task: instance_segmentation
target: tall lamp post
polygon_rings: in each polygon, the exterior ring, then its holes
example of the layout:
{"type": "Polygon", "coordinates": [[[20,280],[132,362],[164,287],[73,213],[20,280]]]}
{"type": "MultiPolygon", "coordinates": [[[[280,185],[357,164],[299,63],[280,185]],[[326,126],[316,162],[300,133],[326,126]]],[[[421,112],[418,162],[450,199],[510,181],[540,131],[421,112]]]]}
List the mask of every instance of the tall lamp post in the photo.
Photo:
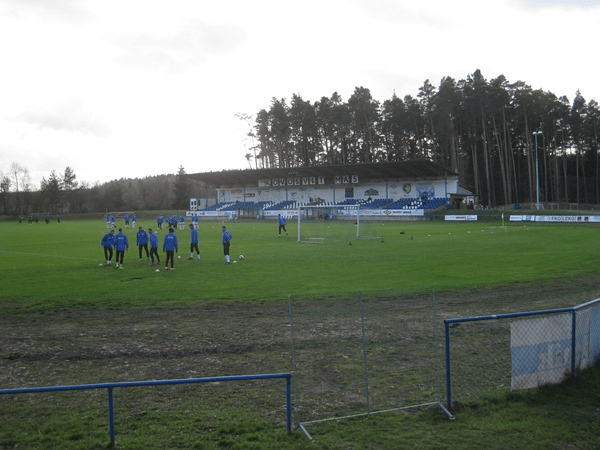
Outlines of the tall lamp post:
{"type": "Polygon", "coordinates": [[[536,208],[539,212],[540,208],[540,196],[539,171],[538,147],[538,139],[537,141],[538,135],[542,135],[542,131],[536,131],[532,133],[535,137],[536,159],[536,208]]]}

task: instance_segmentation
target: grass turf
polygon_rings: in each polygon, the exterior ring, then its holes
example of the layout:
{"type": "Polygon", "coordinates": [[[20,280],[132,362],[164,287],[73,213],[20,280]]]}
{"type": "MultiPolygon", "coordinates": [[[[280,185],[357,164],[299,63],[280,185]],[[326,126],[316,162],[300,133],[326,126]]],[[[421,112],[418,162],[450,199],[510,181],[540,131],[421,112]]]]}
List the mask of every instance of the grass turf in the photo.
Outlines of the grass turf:
{"type": "MultiPolygon", "coordinates": [[[[0,305],[6,342],[12,342],[17,351],[1,351],[2,366],[30,385],[162,378],[176,378],[204,367],[193,360],[183,367],[184,354],[199,355],[205,351],[213,374],[254,369],[249,360],[266,364],[275,371],[289,366],[287,343],[278,342],[281,323],[265,320],[268,307],[275,318],[287,296],[316,299],[367,291],[373,293],[438,291],[456,297],[444,305],[446,315],[460,316],[572,305],[591,299],[562,291],[558,301],[550,286],[564,284],[563,280],[575,279],[586,293],[595,289],[580,282],[599,278],[595,263],[597,226],[591,225],[546,225],[455,223],[384,223],[382,239],[309,245],[296,243],[294,225],[288,225],[289,237],[278,239],[274,222],[252,222],[227,224],[234,237],[232,255],[245,254],[246,260],[225,267],[220,244],[220,223],[200,223],[202,262],[188,261],[189,229],[179,233],[181,260],[177,260],[175,272],[158,271],[138,259],[134,230],[126,230],[131,244],[123,271],[97,266],[104,261],[99,241],[106,230],[102,221],[63,221],[60,225],[1,223],[0,252],[3,281],[0,287],[0,305]],[[479,292],[497,292],[516,283],[520,293],[523,286],[534,286],[522,297],[487,297],[479,292]],[[244,334],[245,325],[266,331],[274,323],[272,341],[260,342],[244,334]],[[200,308],[187,318],[188,328],[181,328],[179,313],[187,315],[194,306],[200,308]],[[220,334],[231,335],[231,339],[220,343],[220,334]]],[[[598,428],[589,426],[597,419],[595,371],[576,386],[556,387],[461,406],[457,421],[450,422],[439,411],[427,410],[414,414],[393,414],[326,424],[310,429],[316,442],[309,442],[300,433],[284,436],[280,408],[268,403],[281,395],[262,385],[207,389],[206,398],[192,390],[164,390],[160,392],[118,392],[117,445],[128,448],[453,448],[460,442],[463,448],[565,448],[585,448],[598,439],[598,428]],[[260,405],[258,414],[246,411],[250,405],[260,405]]],[[[3,424],[0,440],[1,448],[97,448],[106,446],[105,398],[100,393],[87,395],[53,394],[50,399],[32,396],[0,399],[3,424]]]]}
{"type": "MultiPolygon", "coordinates": [[[[245,260],[225,267],[220,241],[220,223],[202,221],[199,226],[201,262],[189,261],[189,230],[178,231],[180,259],[176,260],[176,271],[166,273],[162,264],[158,273],[143,260],[139,259],[135,241],[136,230],[125,229],[131,246],[125,257],[125,269],[117,271],[108,266],[98,267],[104,260],[100,240],[106,229],[102,221],[64,221],[60,224],[38,225],[3,223],[0,238],[0,267],[7,282],[0,287],[0,302],[13,304],[18,310],[42,308],[82,306],[129,306],[174,303],[184,304],[207,300],[244,299],[278,300],[289,296],[319,296],[393,289],[407,291],[433,288],[439,291],[497,286],[508,283],[547,280],[596,272],[597,227],[590,225],[510,225],[505,227],[474,223],[384,223],[382,238],[310,245],[297,242],[293,223],[288,225],[289,237],[276,238],[276,224],[264,221],[227,224],[233,236],[231,251],[234,261],[243,253],[245,260]]],[[[159,251],[163,264],[165,254],[159,251]]],[[[350,226],[340,222],[339,227],[350,226]]]]}

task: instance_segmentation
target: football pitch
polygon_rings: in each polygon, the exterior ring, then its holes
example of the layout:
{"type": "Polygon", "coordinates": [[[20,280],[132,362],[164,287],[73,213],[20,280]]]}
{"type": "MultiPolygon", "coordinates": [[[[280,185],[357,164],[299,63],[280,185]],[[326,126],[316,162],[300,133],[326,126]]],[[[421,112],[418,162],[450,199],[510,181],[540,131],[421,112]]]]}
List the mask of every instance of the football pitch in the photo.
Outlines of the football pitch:
{"type": "MultiPolygon", "coordinates": [[[[600,296],[597,241],[598,227],[592,224],[556,224],[432,222],[386,222],[378,224],[379,238],[299,244],[294,221],[288,222],[288,236],[277,237],[277,223],[265,221],[225,222],[232,235],[231,254],[235,264],[225,265],[221,243],[221,222],[199,222],[201,261],[189,260],[190,230],[177,231],[179,246],[174,272],[164,270],[165,254],[159,249],[161,264],[149,266],[144,252],[141,261],[135,242],[136,229],[124,228],[130,242],[122,271],[106,265],[100,240],[108,230],[101,219],[35,225],[0,222],[0,331],[0,388],[7,388],[290,372],[295,369],[292,330],[295,326],[297,351],[316,352],[315,367],[298,360],[299,371],[305,379],[300,404],[314,394],[318,407],[343,413],[353,406],[361,407],[360,398],[343,392],[354,376],[363,382],[361,343],[352,339],[360,328],[360,317],[346,307],[364,293],[372,396],[381,395],[394,406],[402,396],[434,395],[435,380],[425,384],[416,368],[436,355],[430,349],[432,291],[439,301],[438,319],[574,306],[600,296]],[[381,371],[375,364],[400,349],[381,371]],[[292,326],[288,307],[293,304],[295,317],[292,326]],[[336,328],[341,317],[345,326],[336,328]]],[[[488,419],[490,403],[459,411],[455,422],[436,409],[410,415],[390,414],[310,427],[314,442],[299,432],[285,434],[282,384],[256,381],[242,383],[121,389],[115,391],[117,448],[330,448],[455,448],[458,441],[466,448],[479,448],[496,433],[497,448],[546,448],[576,441],[582,448],[599,437],[596,432],[586,432],[588,391],[569,406],[573,393],[560,399],[554,422],[553,406],[542,406],[544,419],[519,411],[501,413],[497,423],[488,419]],[[517,431],[514,417],[528,416],[517,431]]],[[[107,448],[108,439],[105,391],[0,396],[0,448],[107,448]]],[[[326,224],[331,234],[347,235],[353,223],[337,221],[326,224]]],[[[474,352],[470,363],[484,368],[491,355],[474,352]]],[[[506,409],[523,407],[515,397],[506,409]]],[[[154,223],[141,221],[136,225],[155,228],[154,223]]],[[[526,405],[545,400],[528,398],[526,405]]],[[[159,231],[160,248],[166,230],[159,231]]],[[[319,411],[302,411],[303,418],[319,411]]]]}
{"type": "MultiPolygon", "coordinates": [[[[278,300],[293,297],[316,297],[388,290],[407,292],[434,289],[439,292],[450,290],[501,286],[509,283],[548,280],[597,272],[598,227],[588,224],[509,224],[422,222],[387,222],[380,225],[381,238],[312,244],[298,243],[295,223],[288,223],[288,235],[278,239],[276,223],[262,221],[225,224],[233,235],[231,254],[235,264],[225,266],[221,243],[221,222],[199,222],[201,261],[189,260],[190,229],[178,231],[179,249],[174,271],[164,272],[165,257],[160,247],[166,230],[159,231],[161,265],[148,266],[145,253],[140,261],[135,236],[138,229],[124,228],[130,246],[125,255],[124,271],[105,266],[100,239],[107,230],[103,222],[99,220],[30,225],[3,222],[0,237],[0,266],[5,280],[0,289],[0,303],[26,309],[80,306],[139,306],[159,304],[185,304],[221,300],[278,300]],[[238,262],[240,253],[246,258],[238,262]]],[[[330,226],[351,227],[348,223],[332,222],[330,226]]],[[[137,222],[145,228],[154,224],[137,222]]]]}

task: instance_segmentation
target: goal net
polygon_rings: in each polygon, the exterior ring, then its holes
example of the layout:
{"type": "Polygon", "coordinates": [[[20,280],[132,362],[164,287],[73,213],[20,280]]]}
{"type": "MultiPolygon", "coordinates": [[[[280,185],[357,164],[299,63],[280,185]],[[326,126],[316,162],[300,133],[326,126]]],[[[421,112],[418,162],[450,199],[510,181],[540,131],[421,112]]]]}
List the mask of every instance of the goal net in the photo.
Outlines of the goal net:
{"type": "Polygon", "coordinates": [[[351,241],[357,239],[378,239],[382,237],[382,225],[380,222],[369,220],[362,216],[360,207],[355,205],[349,206],[300,206],[298,209],[298,242],[317,243],[336,241],[351,241]]]}
{"type": "Polygon", "coordinates": [[[107,212],[104,217],[110,216],[110,217],[114,216],[116,220],[123,220],[127,215],[130,220],[135,213],[134,212],[124,211],[110,211],[112,212],[107,212]]]}

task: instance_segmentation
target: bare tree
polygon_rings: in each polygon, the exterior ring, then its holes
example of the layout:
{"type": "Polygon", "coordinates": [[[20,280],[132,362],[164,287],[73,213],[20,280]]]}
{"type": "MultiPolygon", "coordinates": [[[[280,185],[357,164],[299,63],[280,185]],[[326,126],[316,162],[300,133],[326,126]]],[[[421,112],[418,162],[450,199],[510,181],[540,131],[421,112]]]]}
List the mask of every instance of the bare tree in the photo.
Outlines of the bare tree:
{"type": "Polygon", "coordinates": [[[16,195],[17,201],[17,211],[18,215],[22,215],[22,210],[20,193],[29,190],[30,186],[31,180],[28,168],[25,167],[15,162],[12,162],[10,170],[10,178],[11,182],[14,187],[16,195]]]}
{"type": "Polygon", "coordinates": [[[4,213],[5,214],[7,214],[7,197],[9,190],[10,192],[11,181],[10,177],[0,172],[0,194],[2,197],[2,202],[4,213]]]}
{"type": "Polygon", "coordinates": [[[247,159],[250,170],[252,167],[250,161],[253,157],[255,162],[255,168],[258,169],[257,162],[256,145],[254,139],[255,136],[252,130],[253,130],[251,122],[254,116],[244,113],[239,112],[235,113],[235,117],[245,122],[249,130],[245,136],[242,141],[246,152],[244,157],[247,159]],[[246,137],[250,137],[252,141],[252,145],[250,149],[255,153],[252,155],[246,145],[246,137]]]}

